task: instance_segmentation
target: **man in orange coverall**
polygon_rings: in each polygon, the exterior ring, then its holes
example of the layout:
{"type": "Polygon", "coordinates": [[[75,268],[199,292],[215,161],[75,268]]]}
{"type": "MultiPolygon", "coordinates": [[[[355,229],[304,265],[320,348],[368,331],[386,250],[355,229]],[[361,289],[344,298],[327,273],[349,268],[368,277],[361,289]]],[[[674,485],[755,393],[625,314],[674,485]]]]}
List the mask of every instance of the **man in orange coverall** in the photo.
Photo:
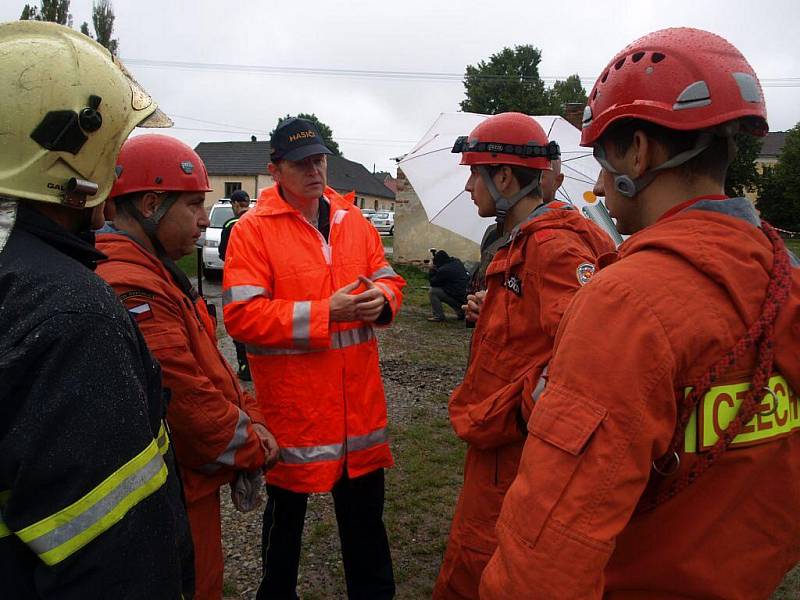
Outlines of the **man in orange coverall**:
{"type": "Polygon", "coordinates": [[[223,578],[219,489],[234,478],[237,471],[260,472],[277,458],[277,446],[254,399],[239,388],[237,377],[217,347],[216,320],[210,316],[205,303],[174,261],[193,252],[197,238],[208,223],[204,207],[205,193],[209,190],[205,165],[192,149],[170,136],[144,135],[127,140],[117,160],[117,179],[110,193],[117,207],[114,221],[97,236],[97,247],[110,258],[98,266],[97,273],[109,283],[138,324],[150,349],[162,365],[164,386],[172,392],[167,415],[181,472],[195,552],[197,582],[196,599],[221,599],[223,578]]]}
{"type": "Polygon", "coordinates": [[[378,233],[354,205],[327,186],[327,150],[313,122],[292,117],[281,124],[272,135],[269,170],[277,185],[261,192],[257,205],[240,220],[232,234],[226,257],[223,288],[225,325],[233,337],[246,343],[251,372],[267,422],[281,446],[279,462],[267,476],[268,501],[264,516],[262,551],[264,572],[257,598],[296,598],[296,584],[308,493],[332,491],[342,550],[348,597],[379,600],[393,597],[395,588],[389,545],[382,518],[384,498],[384,469],[394,464],[388,444],[386,406],[373,327],[389,325],[400,308],[405,281],[388,265],[378,233]]]}
{"type": "Polygon", "coordinates": [[[623,233],[633,234],[614,255],[602,258],[591,285],[577,293],[561,323],[545,392],[534,406],[518,474],[507,495],[497,526],[498,547],[481,580],[481,598],[685,598],[766,599],[800,557],[800,413],[800,265],[771,226],[760,220],[749,200],[724,196],[725,175],[733,153],[735,132],[763,135],[768,131],[762,89],[751,66],[735,47],[714,34],[692,29],[667,29],[642,37],[615,56],[596,82],[584,114],[582,144],[593,148],[602,168],[596,187],[623,233]]]}
{"type": "Polygon", "coordinates": [[[560,201],[543,202],[540,182],[543,173],[559,155],[558,145],[547,140],[545,132],[533,118],[519,113],[504,113],[489,118],[455,144],[453,152],[463,152],[461,164],[470,166],[471,173],[466,186],[482,217],[497,216],[499,236],[504,240],[485,272],[488,288],[473,338],[470,364],[463,382],[451,396],[449,407],[451,422],[457,434],[468,443],[463,488],[457,505],[446,553],[432,597],[436,599],[477,599],[480,576],[496,545],[494,527],[506,490],[514,478],[525,438],[524,425],[530,410],[530,402],[523,404],[523,375],[530,370],[537,381],[550,359],[554,337],[563,312],[575,292],[592,278],[596,257],[615,248],[608,236],[571,206],[560,201]]]}

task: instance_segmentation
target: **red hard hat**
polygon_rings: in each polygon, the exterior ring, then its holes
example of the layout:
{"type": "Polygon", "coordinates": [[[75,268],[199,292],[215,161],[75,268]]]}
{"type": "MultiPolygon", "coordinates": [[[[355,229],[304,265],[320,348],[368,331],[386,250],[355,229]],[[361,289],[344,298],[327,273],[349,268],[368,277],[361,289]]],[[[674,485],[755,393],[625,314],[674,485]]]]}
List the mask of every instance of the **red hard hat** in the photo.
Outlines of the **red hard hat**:
{"type": "Polygon", "coordinates": [[[110,194],[112,198],[136,192],[156,191],[171,192],[211,192],[206,168],[202,160],[192,148],[177,139],[168,136],[156,134],[146,134],[130,138],[124,142],[118,157],[116,171],[117,177],[110,194]]]}
{"type": "Polygon", "coordinates": [[[541,170],[551,170],[550,161],[559,157],[560,153],[556,142],[549,142],[545,132],[535,119],[522,113],[508,112],[492,116],[483,121],[467,136],[458,137],[452,151],[463,153],[460,165],[489,165],[493,164],[514,165],[541,170]]]}
{"type": "Polygon", "coordinates": [[[581,146],[593,146],[612,122],[629,118],[639,119],[677,130],[700,130],[741,119],[741,124],[749,133],[762,136],[767,134],[766,108],[760,84],[754,71],[742,54],[731,44],[721,37],[706,31],[688,28],[672,28],[653,32],[632,43],[614,57],[596,82],[583,115],[581,146]]]}

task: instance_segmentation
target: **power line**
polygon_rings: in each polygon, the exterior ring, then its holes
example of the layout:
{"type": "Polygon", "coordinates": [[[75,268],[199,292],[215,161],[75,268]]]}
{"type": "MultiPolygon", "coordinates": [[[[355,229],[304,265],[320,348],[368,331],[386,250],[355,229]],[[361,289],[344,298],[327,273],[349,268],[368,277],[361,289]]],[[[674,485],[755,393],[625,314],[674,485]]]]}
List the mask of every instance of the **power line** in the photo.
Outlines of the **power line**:
{"type": "MultiPolygon", "coordinates": [[[[125,64],[148,68],[160,68],[201,71],[256,72],[275,75],[292,75],[363,79],[405,80],[441,82],[463,82],[464,73],[375,70],[264,65],[195,62],[124,58],[125,64]]],[[[800,87],[800,77],[775,77],[760,79],[762,87],[784,87],[791,88],[800,87]]],[[[472,76],[477,79],[501,81],[535,81],[535,78],[515,76],[482,74],[472,76]]],[[[547,83],[566,80],[569,75],[542,75],[538,78],[547,83]]],[[[579,74],[581,81],[593,81],[594,77],[579,74]]]]}

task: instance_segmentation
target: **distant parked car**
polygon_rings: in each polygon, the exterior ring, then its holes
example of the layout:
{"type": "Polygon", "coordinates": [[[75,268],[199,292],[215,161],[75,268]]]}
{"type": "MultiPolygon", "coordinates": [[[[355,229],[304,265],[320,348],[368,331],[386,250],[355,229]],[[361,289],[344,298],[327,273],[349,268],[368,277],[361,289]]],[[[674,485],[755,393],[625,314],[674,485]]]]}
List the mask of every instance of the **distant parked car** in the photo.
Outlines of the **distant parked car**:
{"type": "MultiPolygon", "coordinates": [[[[211,208],[209,214],[209,218],[210,224],[206,230],[202,238],[202,246],[203,268],[210,276],[219,276],[223,268],[224,264],[222,260],[219,256],[219,245],[221,238],[222,228],[225,223],[234,216],[232,207],[229,199],[223,198],[216,202],[211,208]]],[[[251,201],[250,208],[252,209],[255,205],[255,201],[251,201]]]]}
{"type": "Polygon", "coordinates": [[[371,215],[370,219],[372,223],[381,235],[382,234],[393,235],[394,223],[394,212],[390,211],[380,211],[371,215]]]}
{"type": "Polygon", "coordinates": [[[369,220],[371,220],[372,215],[373,215],[377,212],[373,209],[365,208],[361,208],[362,215],[369,220]]]}

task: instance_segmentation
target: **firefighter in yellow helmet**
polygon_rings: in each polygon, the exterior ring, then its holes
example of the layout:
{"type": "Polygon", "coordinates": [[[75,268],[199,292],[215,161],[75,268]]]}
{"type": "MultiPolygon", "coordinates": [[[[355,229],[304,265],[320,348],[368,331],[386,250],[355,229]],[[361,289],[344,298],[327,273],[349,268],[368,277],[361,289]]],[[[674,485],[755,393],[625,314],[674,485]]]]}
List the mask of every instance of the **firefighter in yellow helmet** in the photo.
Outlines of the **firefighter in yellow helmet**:
{"type": "Polygon", "coordinates": [[[116,155],[134,126],[168,124],[156,105],[101,45],[67,27],[41,22],[0,23],[0,333],[0,597],[190,598],[193,592],[192,548],[169,438],[162,421],[165,411],[158,364],[151,358],[136,327],[111,290],[92,270],[102,255],[94,249],[92,229],[102,223],[102,204],[113,183],[116,155]]]}

